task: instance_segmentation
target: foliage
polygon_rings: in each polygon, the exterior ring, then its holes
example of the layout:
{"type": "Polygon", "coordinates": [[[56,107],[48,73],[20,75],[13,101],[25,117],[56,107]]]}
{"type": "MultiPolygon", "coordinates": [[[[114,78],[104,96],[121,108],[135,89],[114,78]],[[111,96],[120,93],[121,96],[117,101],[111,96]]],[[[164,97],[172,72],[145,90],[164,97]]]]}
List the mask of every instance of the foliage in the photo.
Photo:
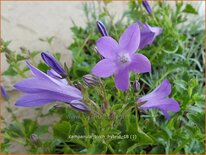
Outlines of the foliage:
{"type": "MultiPolygon", "coordinates": [[[[69,108],[65,105],[50,108],[47,114],[43,114],[37,117],[43,117],[48,116],[53,117],[57,113],[61,120],[49,127],[51,129],[49,138],[43,140],[40,136],[48,133],[48,126],[38,124],[36,120],[15,120],[4,129],[4,143],[1,148],[6,152],[11,141],[16,141],[27,147],[27,151],[31,153],[102,153],[106,153],[110,154],[115,153],[129,153],[133,154],[142,153],[151,153],[156,154],[165,153],[175,154],[204,153],[205,123],[204,103],[205,99],[204,94],[204,62],[204,34],[203,21],[197,16],[195,16],[195,20],[191,22],[188,15],[192,14],[197,15],[197,11],[191,5],[180,2],[176,2],[176,7],[173,9],[168,3],[162,2],[156,2],[153,8],[153,13],[150,17],[139,2],[133,1],[128,2],[128,10],[123,13],[121,18],[116,21],[108,8],[110,1],[105,1],[104,4],[100,3],[85,3],[83,6],[87,20],[84,28],[75,24],[71,29],[73,33],[73,43],[67,48],[72,52],[73,60],[72,68],[68,70],[70,79],[74,84],[81,82],[83,86],[84,102],[96,107],[96,113],[89,114],[78,112],[69,108]],[[95,42],[100,36],[95,25],[97,19],[104,22],[110,35],[114,38],[118,39],[120,35],[128,25],[139,20],[147,23],[153,26],[158,26],[163,28],[163,34],[157,38],[153,44],[139,51],[141,53],[148,57],[152,64],[152,73],[143,75],[131,74],[132,81],[139,80],[142,89],[136,93],[132,87],[126,94],[115,88],[113,78],[102,79],[104,88],[106,89],[106,97],[110,104],[110,109],[104,113],[101,106],[105,103],[103,94],[98,87],[89,87],[83,84],[82,76],[89,73],[96,62],[100,61],[100,57],[95,50],[95,42]],[[165,77],[173,84],[173,89],[171,97],[175,98],[180,104],[181,108],[180,112],[171,115],[171,119],[167,121],[158,110],[152,110],[145,112],[137,110],[135,102],[138,97],[149,92],[159,84],[165,77]],[[35,143],[30,140],[31,134],[35,134],[39,136],[39,143],[35,143]],[[96,101],[96,105],[91,101],[96,101]]],[[[2,51],[6,53],[8,62],[11,66],[2,74],[5,76],[15,76],[18,74],[25,78],[26,68],[20,68],[20,63],[24,60],[29,58],[34,61],[35,56],[40,53],[35,51],[21,50],[21,55],[6,51],[8,43],[3,43],[4,47],[2,51]]],[[[36,66],[45,72],[49,68],[40,62],[36,66]]],[[[44,40],[52,45],[53,37],[44,40]]],[[[56,57],[61,57],[58,53],[56,57]]]]}

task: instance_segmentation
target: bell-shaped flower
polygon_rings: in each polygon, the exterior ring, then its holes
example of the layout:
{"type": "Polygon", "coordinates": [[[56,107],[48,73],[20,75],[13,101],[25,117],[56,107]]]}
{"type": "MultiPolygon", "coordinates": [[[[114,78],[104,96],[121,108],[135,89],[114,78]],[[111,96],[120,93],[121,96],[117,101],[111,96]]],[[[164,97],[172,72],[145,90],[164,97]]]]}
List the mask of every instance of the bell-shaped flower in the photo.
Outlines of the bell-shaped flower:
{"type": "Polygon", "coordinates": [[[152,109],[157,109],[161,110],[164,115],[168,120],[170,117],[167,111],[178,112],[180,109],[179,105],[177,101],[171,98],[168,98],[168,94],[169,96],[171,92],[171,86],[168,80],[164,80],[161,84],[150,93],[144,96],[139,98],[137,101],[137,102],[140,106],[139,105],[139,109],[145,110],[152,109]]]}
{"type": "Polygon", "coordinates": [[[27,94],[25,95],[16,101],[16,106],[31,107],[35,107],[44,105],[51,102],[55,102],[57,101],[64,102],[69,104],[77,109],[81,106],[79,105],[82,104],[81,108],[78,110],[84,111],[88,111],[88,109],[86,105],[82,103],[74,104],[73,106],[72,102],[81,100],[83,98],[80,91],[76,88],[68,85],[44,73],[27,62],[27,64],[31,71],[34,76],[35,77],[25,79],[15,84],[14,87],[18,90],[23,92],[27,94]]]}
{"type": "Polygon", "coordinates": [[[138,21],[137,22],[140,28],[140,43],[139,48],[143,48],[148,45],[151,45],[157,36],[161,34],[162,33],[162,29],[159,27],[151,27],[151,26],[147,24],[143,24],[142,22],[138,21]]]}
{"type": "Polygon", "coordinates": [[[96,44],[98,52],[105,58],[96,64],[96,65],[92,70],[92,74],[96,75],[96,76],[105,78],[114,75],[115,79],[115,84],[117,88],[123,91],[126,91],[129,87],[129,76],[130,72],[134,72],[141,73],[150,72],[151,70],[151,65],[149,60],[144,55],[140,54],[135,54],[135,53],[139,47],[141,36],[140,38],[140,33],[139,24],[135,23],[133,24],[127,28],[120,38],[119,43],[111,37],[107,36],[102,37],[98,40],[96,44]]]}

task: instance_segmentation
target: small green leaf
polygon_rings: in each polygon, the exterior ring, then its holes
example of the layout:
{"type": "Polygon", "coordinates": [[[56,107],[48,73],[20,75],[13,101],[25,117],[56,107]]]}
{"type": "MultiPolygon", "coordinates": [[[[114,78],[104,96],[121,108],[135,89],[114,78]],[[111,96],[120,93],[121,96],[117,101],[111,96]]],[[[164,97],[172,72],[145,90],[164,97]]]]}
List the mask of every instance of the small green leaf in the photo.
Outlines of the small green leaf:
{"type": "Polygon", "coordinates": [[[10,76],[16,76],[17,74],[17,73],[13,68],[11,64],[7,70],[3,72],[3,75],[10,76]]]}
{"type": "Polygon", "coordinates": [[[19,61],[21,61],[26,59],[28,58],[19,54],[16,55],[16,60],[19,61]]]}
{"type": "Polygon", "coordinates": [[[41,62],[41,63],[38,64],[37,68],[44,72],[48,72],[46,71],[49,70],[49,68],[46,64],[41,62]]]}
{"type": "Polygon", "coordinates": [[[188,13],[194,14],[198,14],[198,13],[195,9],[191,4],[187,4],[183,11],[183,12],[188,13]]]}

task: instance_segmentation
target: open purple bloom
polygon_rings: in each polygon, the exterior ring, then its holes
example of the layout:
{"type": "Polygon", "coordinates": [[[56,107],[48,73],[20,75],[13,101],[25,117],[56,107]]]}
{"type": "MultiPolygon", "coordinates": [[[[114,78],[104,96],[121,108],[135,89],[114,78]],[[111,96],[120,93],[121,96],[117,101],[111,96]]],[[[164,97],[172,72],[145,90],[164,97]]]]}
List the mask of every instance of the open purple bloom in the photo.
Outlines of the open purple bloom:
{"type": "Polygon", "coordinates": [[[49,67],[50,67],[56,72],[63,77],[67,76],[67,73],[66,72],[62,67],[57,61],[54,57],[54,56],[49,53],[45,52],[42,52],[41,54],[42,58],[49,67]]]}
{"type": "Polygon", "coordinates": [[[120,38],[119,43],[111,37],[107,36],[102,37],[98,40],[96,45],[99,53],[105,58],[96,64],[96,65],[92,70],[92,74],[96,75],[96,76],[105,78],[113,75],[114,73],[115,80],[115,84],[117,88],[123,91],[126,91],[129,87],[129,73],[132,72],[136,72],[141,73],[150,72],[151,70],[151,66],[150,62],[144,55],[140,54],[135,54],[135,53],[139,46],[140,40],[140,32],[139,25],[136,23],[128,27],[125,31],[120,38]]]}
{"type": "Polygon", "coordinates": [[[1,90],[1,94],[4,99],[8,100],[9,98],[8,93],[7,95],[6,89],[2,86],[0,85],[1,90]]]}
{"type": "Polygon", "coordinates": [[[97,27],[102,36],[109,36],[107,31],[104,25],[101,21],[97,21],[97,23],[96,21],[97,27]]]}
{"type": "Polygon", "coordinates": [[[143,103],[139,108],[143,110],[153,109],[156,108],[162,111],[164,115],[168,120],[170,117],[168,113],[168,111],[177,112],[181,109],[180,108],[178,102],[176,100],[169,98],[168,99],[168,95],[170,95],[171,91],[171,86],[168,80],[164,80],[159,86],[150,93],[144,96],[139,98],[136,102],[140,104],[143,103]]]}
{"type": "Polygon", "coordinates": [[[148,14],[152,14],[152,10],[147,0],[142,0],[142,3],[144,7],[148,13],[148,14]]]}
{"type": "MultiPolygon", "coordinates": [[[[18,100],[17,101],[15,105],[18,106],[28,107],[32,107],[41,106],[50,102],[53,102],[58,101],[67,103],[71,105],[72,107],[72,101],[77,100],[81,100],[82,98],[81,92],[77,89],[51,77],[36,68],[27,62],[27,64],[31,71],[34,76],[35,77],[25,79],[15,84],[14,87],[17,89],[27,94],[25,95],[18,100]]],[[[79,109],[82,111],[83,106],[79,109]]],[[[85,104],[84,107],[88,107],[85,104]]],[[[85,112],[87,109],[89,108],[85,108],[85,112]]],[[[75,108],[78,109],[78,107],[75,108]]]]}
{"type": "Polygon", "coordinates": [[[141,32],[140,37],[141,35],[140,40],[141,38],[139,48],[143,48],[148,45],[151,45],[157,36],[161,34],[162,33],[162,29],[159,27],[151,27],[150,25],[141,23],[142,22],[138,21],[137,22],[140,28],[140,34],[141,32]]]}

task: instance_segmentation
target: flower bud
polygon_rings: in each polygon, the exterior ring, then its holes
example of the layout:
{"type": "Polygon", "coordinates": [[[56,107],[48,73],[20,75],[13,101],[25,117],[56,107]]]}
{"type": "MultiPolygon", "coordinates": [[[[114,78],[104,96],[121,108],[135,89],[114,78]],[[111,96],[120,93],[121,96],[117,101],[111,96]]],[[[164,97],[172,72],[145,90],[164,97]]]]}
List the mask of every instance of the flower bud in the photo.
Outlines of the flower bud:
{"type": "Polygon", "coordinates": [[[54,57],[54,56],[49,53],[45,52],[42,52],[41,54],[42,58],[46,64],[50,67],[52,68],[50,69],[52,69],[64,78],[67,76],[67,73],[63,68],[57,61],[54,57]]]}
{"type": "Polygon", "coordinates": [[[148,13],[148,14],[152,14],[152,10],[147,0],[142,0],[142,3],[144,7],[148,13]]]}
{"type": "Polygon", "coordinates": [[[0,84],[1,93],[2,97],[6,100],[10,99],[9,98],[8,93],[7,95],[6,89],[2,86],[0,84]]]}
{"type": "Polygon", "coordinates": [[[101,21],[97,21],[97,23],[96,21],[97,27],[102,36],[109,36],[107,31],[104,25],[101,21]]]}
{"type": "Polygon", "coordinates": [[[84,83],[88,86],[91,87],[98,85],[99,81],[99,78],[91,74],[86,74],[88,75],[84,75],[83,78],[84,83]]]}
{"type": "Polygon", "coordinates": [[[37,135],[36,134],[32,134],[30,137],[30,141],[34,144],[38,144],[39,143],[39,139],[37,135]]]}
{"type": "Polygon", "coordinates": [[[140,89],[140,82],[139,84],[138,80],[135,80],[133,83],[133,87],[135,92],[138,92],[140,89]]]}
{"type": "Polygon", "coordinates": [[[82,86],[81,82],[77,82],[79,83],[75,83],[74,86],[81,91],[84,89],[83,84],[82,86]]]}
{"type": "Polygon", "coordinates": [[[71,102],[70,101],[70,106],[75,109],[81,111],[85,112],[89,112],[89,109],[87,105],[80,101],[76,100],[75,100],[71,102]]]}

